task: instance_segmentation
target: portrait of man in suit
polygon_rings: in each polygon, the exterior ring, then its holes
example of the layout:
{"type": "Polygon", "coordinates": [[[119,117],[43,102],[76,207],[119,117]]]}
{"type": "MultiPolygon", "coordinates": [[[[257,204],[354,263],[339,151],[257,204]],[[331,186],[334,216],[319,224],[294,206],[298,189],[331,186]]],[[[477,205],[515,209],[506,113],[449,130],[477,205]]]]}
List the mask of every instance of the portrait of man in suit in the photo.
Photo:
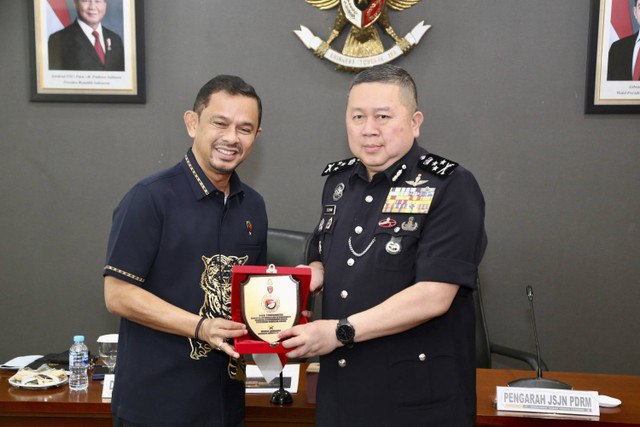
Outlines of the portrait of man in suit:
{"type": "Polygon", "coordinates": [[[74,22],[63,29],[52,34],[48,39],[49,70],[119,71],[124,71],[124,46],[120,36],[102,25],[102,21],[107,11],[107,0],[74,0],[74,4],[77,14],[77,18],[74,22]]]}
{"type": "MultiPolygon", "coordinates": [[[[640,40],[639,33],[637,30],[634,34],[620,39],[613,43],[609,49],[608,60],[607,80],[627,81],[640,79],[640,61],[638,52],[640,47],[640,40]]],[[[634,0],[633,15],[640,26],[640,4],[639,0],[634,0]]]]}

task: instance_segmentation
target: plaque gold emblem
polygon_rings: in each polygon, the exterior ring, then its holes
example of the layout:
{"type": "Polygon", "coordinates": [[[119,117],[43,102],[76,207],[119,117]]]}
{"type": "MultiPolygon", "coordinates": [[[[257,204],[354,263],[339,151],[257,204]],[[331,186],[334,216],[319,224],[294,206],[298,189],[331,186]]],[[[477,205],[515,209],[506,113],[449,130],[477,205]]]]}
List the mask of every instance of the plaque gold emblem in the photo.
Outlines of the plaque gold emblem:
{"type": "Polygon", "coordinates": [[[290,275],[250,275],[241,285],[241,306],[243,322],[245,323],[250,334],[253,338],[264,341],[270,344],[278,344],[278,333],[291,327],[298,323],[301,310],[300,303],[300,283],[290,275]]]}
{"type": "Polygon", "coordinates": [[[421,21],[404,37],[399,37],[391,25],[388,12],[388,8],[400,11],[410,8],[421,0],[306,0],[306,2],[322,10],[331,9],[339,5],[338,13],[331,33],[326,41],[319,38],[304,26],[294,32],[308,49],[312,50],[316,56],[330,61],[337,64],[337,69],[354,71],[389,62],[408,52],[417,45],[430,26],[421,21]],[[338,52],[331,47],[331,43],[337,38],[344,27],[349,24],[350,28],[342,52],[338,52]],[[394,46],[386,50],[379,35],[375,24],[379,25],[395,42],[394,46]]]}

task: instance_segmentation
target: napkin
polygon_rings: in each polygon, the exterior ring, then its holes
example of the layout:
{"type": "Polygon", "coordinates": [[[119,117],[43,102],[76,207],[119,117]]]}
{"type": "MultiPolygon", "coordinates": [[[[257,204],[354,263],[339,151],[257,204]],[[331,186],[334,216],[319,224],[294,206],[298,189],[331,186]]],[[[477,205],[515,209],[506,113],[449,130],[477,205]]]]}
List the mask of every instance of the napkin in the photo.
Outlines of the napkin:
{"type": "Polygon", "coordinates": [[[43,357],[42,355],[29,355],[23,356],[16,357],[8,361],[0,366],[1,369],[18,370],[22,368],[43,357]]]}

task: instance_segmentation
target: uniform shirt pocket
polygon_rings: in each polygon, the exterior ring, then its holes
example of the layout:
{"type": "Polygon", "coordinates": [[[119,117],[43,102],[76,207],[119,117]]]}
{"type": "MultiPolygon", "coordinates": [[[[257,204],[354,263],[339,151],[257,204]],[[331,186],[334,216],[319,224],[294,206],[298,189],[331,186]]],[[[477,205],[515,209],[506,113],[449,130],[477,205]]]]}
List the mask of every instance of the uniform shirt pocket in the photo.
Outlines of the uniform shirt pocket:
{"type": "MultiPolygon", "coordinates": [[[[391,219],[395,224],[395,226],[386,228],[379,225],[375,231],[376,245],[376,266],[384,270],[398,271],[412,268],[416,260],[417,250],[421,227],[416,225],[415,228],[407,229],[403,229],[402,224],[407,224],[409,220],[409,215],[398,215],[397,218],[390,218],[386,217],[380,220],[379,224],[391,219]]],[[[411,216],[412,222],[415,217],[411,216]]]]}
{"type": "Polygon", "coordinates": [[[456,384],[455,361],[454,357],[449,353],[436,351],[430,352],[426,349],[412,349],[398,352],[398,348],[390,350],[388,371],[389,385],[389,390],[394,401],[400,406],[426,406],[435,405],[449,401],[455,397],[456,384]]]}

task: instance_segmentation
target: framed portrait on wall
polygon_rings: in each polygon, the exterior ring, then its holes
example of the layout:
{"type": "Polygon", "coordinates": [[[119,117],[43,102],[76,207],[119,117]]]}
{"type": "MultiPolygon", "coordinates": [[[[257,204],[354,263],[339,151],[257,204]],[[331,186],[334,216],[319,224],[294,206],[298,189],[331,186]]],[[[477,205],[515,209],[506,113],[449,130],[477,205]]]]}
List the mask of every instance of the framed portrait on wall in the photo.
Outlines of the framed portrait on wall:
{"type": "Polygon", "coordinates": [[[31,101],[78,102],[103,102],[144,103],[146,99],[144,75],[144,17],[142,0],[29,0],[32,74],[31,101]]]}
{"type": "Polygon", "coordinates": [[[585,113],[640,113],[640,61],[638,31],[640,24],[640,3],[636,0],[591,0],[588,59],[585,113]]]}

